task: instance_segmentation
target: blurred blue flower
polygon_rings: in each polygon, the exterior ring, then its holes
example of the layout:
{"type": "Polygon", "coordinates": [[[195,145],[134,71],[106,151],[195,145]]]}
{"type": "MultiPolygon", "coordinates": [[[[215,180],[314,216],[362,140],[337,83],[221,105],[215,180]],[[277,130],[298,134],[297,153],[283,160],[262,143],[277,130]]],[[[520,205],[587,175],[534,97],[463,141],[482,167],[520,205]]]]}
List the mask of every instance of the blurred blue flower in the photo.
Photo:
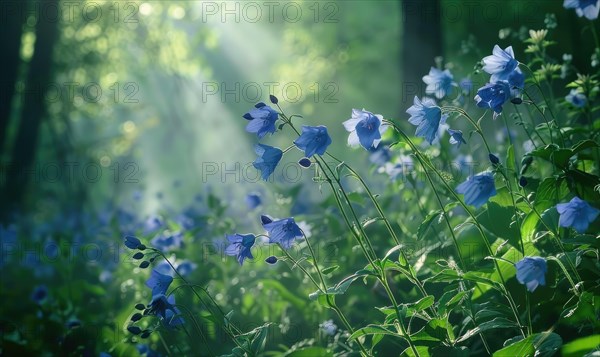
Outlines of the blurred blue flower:
{"type": "Polygon", "coordinates": [[[370,150],[378,147],[382,134],[387,130],[388,126],[382,123],[383,117],[377,113],[377,115],[365,110],[352,109],[352,118],[343,122],[344,127],[350,134],[348,138],[348,145],[352,146],[356,146],[360,145],[367,150],[370,150]]]}
{"type": "Polygon", "coordinates": [[[600,210],[588,204],[586,201],[582,200],[578,197],[574,197],[570,202],[557,204],[556,208],[559,214],[559,226],[564,227],[572,227],[579,233],[583,234],[588,228],[591,223],[597,218],[600,213],[600,210]]]}
{"type": "Polygon", "coordinates": [[[173,298],[173,300],[171,303],[173,305],[173,309],[167,309],[165,312],[165,316],[164,320],[165,326],[171,329],[173,329],[185,323],[185,321],[181,315],[181,314],[180,310],[176,307],[174,306],[175,302],[173,298]]]}
{"type": "Polygon", "coordinates": [[[138,238],[131,236],[127,236],[123,239],[125,239],[125,243],[124,241],[125,246],[131,249],[136,249],[142,244],[140,240],[138,238]]]}
{"type": "Polygon", "coordinates": [[[453,85],[453,76],[448,69],[443,71],[437,68],[431,67],[429,74],[424,76],[422,79],[425,84],[427,84],[426,91],[427,94],[433,94],[437,99],[441,99],[451,92],[453,85]]]}
{"type": "Polygon", "coordinates": [[[457,147],[461,147],[459,146],[464,143],[466,144],[466,142],[463,137],[463,134],[461,130],[458,130],[448,129],[448,133],[450,134],[450,138],[449,140],[450,144],[455,145],[457,145],[457,147]]]}
{"type": "Polygon", "coordinates": [[[493,49],[493,54],[484,58],[483,59],[484,65],[482,69],[491,75],[490,83],[504,80],[508,80],[509,75],[517,68],[519,62],[515,59],[512,45],[503,50],[496,44],[493,49]]]}
{"type": "Polygon", "coordinates": [[[154,270],[161,274],[166,275],[173,277],[175,276],[175,271],[174,273],[173,269],[169,263],[165,260],[164,260],[154,266],[154,270]]]}
{"type": "Polygon", "coordinates": [[[299,227],[295,222],[294,218],[287,218],[274,221],[266,216],[262,216],[261,219],[263,223],[263,228],[269,233],[269,243],[280,243],[284,249],[289,249],[295,239],[303,236],[302,232],[299,227]]]}
{"type": "Polygon", "coordinates": [[[149,348],[149,346],[145,344],[137,344],[136,347],[137,350],[140,355],[146,355],[146,357],[160,357],[160,354],[157,352],[149,348]]]}
{"type": "Polygon", "coordinates": [[[176,267],[177,272],[180,274],[185,277],[195,270],[197,268],[197,264],[194,263],[188,260],[182,260],[176,267]]]}
{"type": "Polygon", "coordinates": [[[524,88],[525,82],[525,78],[522,72],[519,68],[517,68],[509,74],[508,79],[508,83],[511,90],[511,94],[512,96],[516,96],[520,94],[520,93],[524,88]]]}
{"type": "Polygon", "coordinates": [[[337,324],[336,326],[332,319],[325,321],[319,325],[319,326],[323,332],[327,335],[331,336],[335,335],[335,334],[337,330],[337,324]]]}
{"type": "Polygon", "coordinates": [[[425,138],[431,145],[437,137],[440,123],[445,123],[446,115],[442,116],[441,108],[438,107],[433,100],[429,98],[425,98],[421,101],[416,95],[414,98],[414,104],[406,112],[411,115],[409,122],[413,125],[417,126],[416,136],[425,138]]]}
{"type": "Polygon", "coordinates": [[[172,232],[170,231],[164,231],[159,234],[154,238],[152,239],[151,244],[156,248],[164,252],[172,250],[181,248],[183,241],[183,233],[179,231],[172,232]]]}
{"type": "Polygon", "coordinates": [[[99,357],[111,357],[111,355],[105,352],[100,352],[99,357]]]}
{"type": "Polygon", "coordinates": [[[511,91],[508,82],[504,81],[493,83],[489,83],[479,89],[476,96],[474,98],[476,102],[478,107],[492,109],[494,112],[494,120],[502,111],[502,105],[510,99],[511,91]]]}
{"type": "Polygon", "coordinates": [[[488,201],[490,197],[495,196],[496,192],[494,178],[491,173],[486,171],[470,177],[456,188],[456,192],[460,194],[464,194],[464,200],[466,204],[475,206],[477,209],[488,201]]]}
{"type": "Polygon", "coordinates": [[[40,305],[44,303],[45,302],[48,295],[48,290],[46,286],[44,285],[39,285],[35,287],[31,296],[31,300],[35,302],[36,304],[40,305]]]}
{"type": "Polygon", "coordinates": [[[255,145],[255,151],[258,157],[253,163],[253,165],[256,169],[261,171],[261,175],[262,179],[266,181],[269,177],[274,171],[277,165],[282,157],[283,153],[280,149],[266,145],[260,144],[255,145]]]}
{"type": "Polygon", "coordinates": [[[253,209],[257,207],[262,203],[260,195],[257,193],[250,193],[246,195],[245,200],[246,204],[248,208],[253,209]]]}
{"type": "Polygon", "coordinates": [[[145,221],[144,226],[144,231],[146,234],[154,231],[160,228],[164,225],[164,221],[163,220],[160,216],[156,215],[152,215],[145,221]]]}
{"type": "Polygon", "coordinates": [[[256,238],[253,234],[237,234],[227,236],[227,240],[229,241],[230,245],[225,249],[225,254],[229,256],[236,256],[238,261],[241,266],[246,258],[254,259],[251,252],[251,249],[255,242],[256,238]]]}
{"type": "Polygon", "coordinates": [[[150,277],[146,282],[146,286],[152,289],[152,296],[160,295],[161,294],[165,294],[173,280],[173,277],[163,274],[159,272],[155,269],[153,269],[150,277]]]}
{"type": "Polygon", "coordinates": [[[67,321],[66,326],[69,329],[80,327],[82,324],[80,320],[74,317],[72,318],[71,318],[67,321]]]}
{"type": "Polygon", "coordinates": [[[564,0],[563,6],[567,9],[574,9],[579,17],[585,16],[587,19],[592,20],[597,19],[600,11],[600,0],[564,0]]]}
{"type": "Polygon", "coordinates": [[[383,145],[379,145],[376,149],[372,149],[370,152],[369,156],[369,160],[373,163],[379,166],[383,166],[384,165],[392,159],[392,155],[389,146],[385,145],[381,144],[383,145]]]}
{"type": "Polygon", "coordinates": [[[275,124],[278,118],[278,112],[273,109],[269,106],[261,102],[255,105],[255,109],[253,109],[242,117],[250,121],[246,127],[246,131],[252,133],[257,133],[258,138],[262,138],[268,133],[273,133],[277,130],[275,124]]]}
{"type": "Polygon", "coordinates": [[[460,81],[459,85],[463,92],[469,93],[472,91],[473,87],[473,82],[472,80],[468,78],[464,78],[464,79],[460,81]]]}
{"type": "Polygon", "coordinates": [[[566,101],[573,105],[574,107],[581,108],[585,106],[587,102],[587,98],[585,94],[581,93],[576,89],[571,89],[570,93],[565,97],[566,101]]]}
{"type": "Polygon", "coordinates": [[[302,126],[302,134],[293,143],[300,149],[304,151],[306,157],[311,158],[314,154],[323,155],[327,148],[332,142],[326,127],[321,125],[322,126],[302,126]]]}
{"type": "Polygon", "coordinates": [[[545,277],[547,270],[547,264],[545,259],[540,257],[526,257],[516,263],[517,275],[517,280],[522,284],[526,285],[528,291],[532,292],[540,285],[544,286],[546,284],[545,277]]]}

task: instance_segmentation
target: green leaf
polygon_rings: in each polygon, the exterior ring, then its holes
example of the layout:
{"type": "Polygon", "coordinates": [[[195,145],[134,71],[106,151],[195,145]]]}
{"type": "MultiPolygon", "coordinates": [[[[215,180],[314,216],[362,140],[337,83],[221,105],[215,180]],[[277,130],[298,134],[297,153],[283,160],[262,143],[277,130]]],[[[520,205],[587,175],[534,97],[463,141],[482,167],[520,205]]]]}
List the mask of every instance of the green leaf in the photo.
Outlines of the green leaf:
{"type": "Polygon", "coordinates": [[[435,300],[434,296],[430,295],[426,296],[416,302],[415,301],[413,308],[417,311],[422,311],[428,308],[434,304],[434,300],[435,300]]]}
{"type": "Polygon", "coordinates": [[[354,340],[362,336],[377,335],[387,335],[404,338],[404,337],[399,334],[395,331],[395,327],[391,324],[387,325],[376,325],[372,324],[365,327],[356,330],[348,339],[350,340],[354,340]]]}
{"type": "Polygon", "coordinates": [[[492,357],[532,356],[536,355],[551,356],[556,353],[562,344],[562,339],[558,334],[547,332],[532,335],[524,339],[514,342],[514,339],[509,340],[510,344],[499,350],[494,353],[492,357]]]}
{"type": "Polygon", "coordinates": [[[562,357],[574,357],[581,356],[597,348],[600,343],[600,334],[595,335],[583,337],[568,343],[562,346],[561,353],[562,357]]]}
{"type": "Polygon", "coordinates": [[[513,206],[507,207],[503,207],[493,202],[488,202],[487,209],[478,216],[479,223],[485,228],[498,237],[509,241],[512,246],[518,246],[519,242],[519,229],[517,225],[513,223],[513,217],[515,213],[513,206]]]}
{"type": "Polygon", "coordinates": [[[459,275],[455,270],[451,269],[445,269],[440,272],[432,277],[425,279],[426,282],[451,282],[460,279],[459,275]]]}
{"type": "Polygon", "coordinates": [[[480,324],[476,327],[467,331],[467,332],[458,339],[457,338],[456,344],[464,341],[475,335],[488,330],[503,328],[510,328],[519,327],[516,323],[508,319],[501,317],[497,317],[490,321],[485,322],[480,324]]]}
{"type": "Polygon", "coordinates": [[[510,145],[507,150],[506,159],[506,163],[507,169],[513,173],[516,172],[515,162],[515,158],[513,145],[510,145]]]}
{"type": "Polygon", "coordinates": [[[333,266],[325,268],[322,270],[322,274],[324,274],[326,275],[331,273],[339,268],[338,264],[333,266]]]}

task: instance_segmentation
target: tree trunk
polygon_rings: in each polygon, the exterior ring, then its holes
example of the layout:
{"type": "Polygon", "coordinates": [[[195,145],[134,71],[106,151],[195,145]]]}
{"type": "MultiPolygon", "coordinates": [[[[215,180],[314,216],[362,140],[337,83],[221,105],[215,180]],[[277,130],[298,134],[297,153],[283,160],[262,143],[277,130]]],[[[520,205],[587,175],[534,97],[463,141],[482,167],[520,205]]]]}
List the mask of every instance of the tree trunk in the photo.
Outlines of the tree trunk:
{"type": "Polygon", "coordinates": [[[27,0],[22,0],[20,3],[13,0],[0,0],[0,17],[3,24],[3,28],[0,32],[0,44],[2,44],[2,55],[0,55],[0,87],[0,152],[5,149],[6,138],[10,115],[12,110],[11,106],[15,88],[20,61],[20,47],[23,28],[25,9],[27,6],[27,0]]]}
{"type": "Polygon", "coordinates": [[[402,69],[403,81],[402,85],[401,112],[405,111],[412,103],[415,95],[421,96],[424,92],[424,85],[421,78],[429,72],[430,67],[434,65],[434,57],[442,55],[441,7],[439,0],[401,0],[403,28],[402,45],[402,69]]]}
{"type": "Polygon", "coordinates": [[[10,162],[12,166],[6,178],[3,199],[3,210],[6,214],[8,209],[12,209],[16,207],[21,199],[29,181],[40,176],[33,166],[37,149],[41,123],[43,118],[46,114],[45,89],[49,87],[53,60],[53,49],[58,36],[58,24],[59,20],[58,7],[58,0],[39,1],[38,22],[36,28],[36,38],[33,55],[30,63],[22,99],[23,103],[18,128],[10,162]]]}

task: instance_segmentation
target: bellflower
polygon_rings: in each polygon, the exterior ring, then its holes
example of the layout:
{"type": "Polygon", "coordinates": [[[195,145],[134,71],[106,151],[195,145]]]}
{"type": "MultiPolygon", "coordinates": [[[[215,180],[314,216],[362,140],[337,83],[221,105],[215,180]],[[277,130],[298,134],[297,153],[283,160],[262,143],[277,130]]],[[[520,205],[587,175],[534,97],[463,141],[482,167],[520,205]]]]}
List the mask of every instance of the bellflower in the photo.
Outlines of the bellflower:
{"type": "Polygon", "coordinates": [[[587,19],[592,20],[597,19],[600,11],[600,0],[564,0],[563,6],[567,9],[574,9],[579,17],[585,16],[587,19]]]}
{"type": "Polygon", "coordinates": [[[457,130],[449,129],[447,130],[450,135],[450,141],[449,139],[450,144],[455,145],[457,145],[457,147],[461,147],[459,146],[464,143],[466,144],[466,142],[463,137],[463,134],[461,130],[457,130]]]}
{"type": "Polygon", "coordinates": [[[581,108],[585,106],[587,102],[587,98],[584,94],[579,92],[575,89],[571,89],[570,93],[565,97],[566,101],[573,105],[574,107],[581,108]]]}
{"type": "Polygon", "coordinates": [[[511,91],[508,82],[504,81],[499,82],[486,84],[485,86],[479,89],[475,98],[478,107],[492,109],[494,112],[494,120],[502,111],[502,105],[510,99],[511,91]]]}
{"type": "Polygon", "coordinates": [[[428,75],[426,75],[422,78],[424,83],[427,84],[426,91],[427,94],[433,94],[437,99],[441,99],[451,92],[453,84],[453,76],[448,69],[444,70],[445,71],[432,67],[431,68],[428,75]]]}
{"type": "Polygon", "coordinates": [[[509,88],[510,86],[512,96],[518,96],[522,89],[523,90],[525,82],[525,78],[522,72],[519,68],[516,68],[515,70],[510,73],[507,80],[508,80],[509,88]]]}
{"type": "Polygon", "coordinates": [[[151,244],[156,248],[164,252],[172,250],[181,248],[183,241],[183,233],[179,231],[172,232],[168,231],[164,231],[159,234],[154,238],[152,239],[151,244]]]}
{"type": "Polygon", "coordinates": [[[517,280],[522,284],[526,285],[528,291],[532,292],[540,285],[544,286],[546,284],[545,277],[547,270],[547,264],[545,259],[540,257],[526,257],[516,263],[517,275],[517,280]]]}
{"type": "Polygon", "coordinates": [[[46,286],[44,285],[38,285],[40,286],[36,286],[31,296],[31,300],[35,302],[35,303],[39,305],[45,302],[46,299],[48,295],[48,290],[46,286]]]}
{"type": "Polygon", "coordinates": [[[150,277],[146,282],[146,286],[152,289],[152,296],[156,296],[161,294],[165,294],[174,278],[168,275],[162,274],[156,270],[153,270],[150,277]]]}
{"type": "Polygon", "coordinates": [[[374,114],[365,110],[353,109],[351,118],[343,122],[344,128],[350,133],[347,144],[354,147],[360,145],[367,150],[371,150],[377,148],[381,140],[382,134],[387,130],[388,126],[382,123],[383,117],[378,114],[374,114]]]}
{"type": "Polygon", "coordinates": [[[236,256],[238,261],[240,265],[243,265],[244,260],[247,258],[254,259],[251,252],[251,249],[255,242],[256,238],[253,234],[239,234],[237,233],[233,235],[228,235],[227,238],[230,244],[225,250],[225,254],[231,256],[236,256]]]}
{"type": "Polygon", "coordinates": [[[556,208],[559,214],[559,226],[564,227],[572,227],[579,233],[583,234],[588,228],[591,223],[597,218],[600,213],[600,210],[588,204],[586,201],[582,200],[578,197],[574,197],[570,202],[566,203],[557,204],[556,208]]]}
{"type": "Polygon", "coordinates": [[[456,192],[460,194],[464,194],[464,200],[466,204],[475,206],[477,209],[488,201],[490,197],[495,196],[496,194],[495,184],[493,175],[489,172],[483,172],[470,177],[456,188],[456,192]]]}
{"type": "Polygon", "coordinates": [[[274,133],[276,130],[275,122],[277,121],[278,117],[278,112],[273,109],[269,106],[261,102],[255,105],[255,109],[253,109],[242,117],[250,121],[246,127],[246,131],[252,133],[257,133],[258,138],[262,138],[268,133],[274,133]]]}
{"type": "Polygon", "coordinates": [[[197,268],[197,264],[194,263],[188,260],[183,260],[177,265],[176,269],[178,273],[185,277],[195,270],[197,268]]]}
{"type": "Polygon", "coordinates": [[[429,98],[425,98],[421,101],[416,95],[414,98],[414,104],[406,112],[411,115],[408,122],[417,127],[416,136],[425,138],[431,145],[438,135],[438,130],[441,123],[445,123],[447,115],[442,115],[441,108],[438,107],[433,100],[429,98]]]}
{"type": "Polygon", "coordinates": [[[255,151],[258,156],[258,158],[253,162],[253,166],[257,169],[261,171],[261,175],[262,179],[266,181],[273,172],[274,172],[275,168],[281,159],[283,154],[283,152],[279,149],[271,146],[260,144],[255,145],[255,151]]]}
{"type": "Polygon", "coordinates": [[[167,298],[163,293],[160,294],[154,295],[151,301],[148,306],[149,307],[148,312],[149,314],[161,317],[161,318],[166,319],[167,315],[167,311],[170,310],[175,313],[176,309],[174,303],[175,305],[175,299],[173,294],[167,298]]]}
{"type": "Polygon", "coordinates": [[[337,330],[337,324],[336,326],[332,319],[328,320],[327,320],[320,324],[319,326],[323,332],[327,335],[331,336],[335,335],[335,334],[337,330]]]}
{"type": "Polygon", "coordinates": [[[490,82],[495,82],[503,80],[508,80],[509,75],[517,68],[519,62],[515,59],[512,45],[503,50],[496,44],[493,49],[493,54],[483,59],[484,65],[482,69],[491,75],[490,82]]]}
{"type": "Polygon", "coordinates": [[[245,202],[249,209],[253,209],[257,207],[261,204],[261,198],[259,194],[257,193],[250,193],[246,195],[245,202]]]}
{"type": "Polygon", "coordinates": [[[306,157],[311,158],[314,154],[323,155],[327,148],[332,142],[331,138],[328,134],[326,126],[302,126],[302,132],[301,136],[294,141],[294,144],[300,149],[304,151],[306,157]]]}
{"type": "Polygon", "coordinates": [[[295,222],[294,218],[289,218],[273,221],[269,217],[262,215],[261,220],[263,223],[263,228],[269,233],[269,243],[280,243],[284,249],[290,249],[295,238],[303,236],[302,232],[295,222]]]}

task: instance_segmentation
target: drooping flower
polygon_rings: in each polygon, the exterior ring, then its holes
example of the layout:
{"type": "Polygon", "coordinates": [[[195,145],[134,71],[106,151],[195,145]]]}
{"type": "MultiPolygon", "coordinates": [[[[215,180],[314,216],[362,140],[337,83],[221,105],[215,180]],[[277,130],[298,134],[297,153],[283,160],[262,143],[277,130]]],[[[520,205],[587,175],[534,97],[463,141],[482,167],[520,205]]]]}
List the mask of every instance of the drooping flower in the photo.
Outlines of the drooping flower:
{"type": "Polygon", "coordinates": [[[516,263],[517,275],[517,280],[522,284],[526,285],[528,291],[532,292],[540,285],[544,286],[546,284],[545,277],[547,270],[547,264],[545,259],[541,257],[526,257],[516,263]]]}
{"type": "Polygon", "coordinates": [[[424,83],[427,84],[426,90],[425,90],[427,94],[433,94],[437,99],[441,99],[452,91],[453,83],[453,76],[448,69],[444,70],[445,71],[432,67],[431,68],[428,75],[426,75],[422,78],[424,83]]]}
{"type": "Polygon", "coordinates": [[[258,138],[262,138],[268,133],[273,133],[277,130],[275,124],[278,118],[278,112],[273,109],[269,106],[261,102],[261,103],[256,104],[254,109],[247,113],[243,117],[250,121],[246,127],[246,131],[252,133],[257,133],[258,138]]]}
{"type": "Polygon", "coordinates": [[[164,231],[157,235],[156,237],[152,239],[151,244],[156,248],[164,252],[172,250],[181,248],[183,241],[183,233],[180,231],[170,232],[172,231],[164,231]]]}
{"type": "Polygon", "coordinates": [[[556,208],[559,214],[559,226],[564,227],[572,227],[579,233],[584,233],[592,222],[597,218],[600,213],[600,210],[590,205],[585,201],[575,196],[570,202],[557,204],[556,208]]]}
{"type": "Polygon", "coordinates": [[[304,151],[306,157],[311,158],[314,154],[323,155],[327,148],[332,142],[326,127],[321,125],[322,126],[302,126],[302,134],[293,143],[300,149],[304,151]]]}
{"type": "Polygon", "coordinates": [[[283,152],[279,149],[271,146],[260,144],[255,145],[255,151],[258,157],[253,163],[253,165],[256,169],[261,171],[261,175],[262,179],[266,181],[269,177],[274,171],[277,165],[282,158],[283,152]]]}
{"type": "Polygon", "coordinates": [[[260,195],[257,193],[253,192],[248,194],[247,194],[245,198],[246,205],[247,205],[249,209],[253,209],[259,206],[262,202],[260,195]]]}
{"type": "Polygon", "coordinates": [[[456,192],[460,194],[464,194],[464,200],[466,204],[475,206],[477,209],[487,202],[489,198],[496,195],[496,189],[493,175],[489,172],[486,171],[470,177],[456,188],[456,192]]]}
{"type": "Polygon", "coordinates": [[[564,0],[563,6],[567,9],[574,9],[579,17],[585,16],[587,19],[592,20],[597,19],[600,11],[600,0],[564,0]]]}
{"type": "Polygon", "coordinates": [[[175,308],[174,303],[175,305],[175,300],[174,295],[170,295],[168,298],[162,293],[156,295],[154,295],[148,306],[148,314],[158,316],[164,319],[166,318],[167,310],[171,310],[174,312],[175,308]]]}
{"type": "Polygon", "coordinates": [[[160,294],[165,294],[173,280],[174,279],[170,275],[166,275],[159,272],[155,269],[153,269],[150,278],[146,281],[146,285],[152,290],[152,297],[160,294]]]}
{"type": "Polygon", "coordinates": [[[565,97],[566,101],[573,105],[574,107],[581,108],[585,106],[587,102],[587,97],[582,93],[575,89],[571,89],[570,93],[565,97]]]}
{"type": "Polygon", "coordinates": [[[365,110],[353,109],[351,118],[343,122],[344,128],[350,133],[347,144],[354,147],[360,145],[367,150],[371,150],[377,148],[381,140],[383,133],[388,129],[388,125],[382,123],[383,115],[375,114],[365,110]]]}
{"type": "Polygon", "coordinates": [[[225,254],[231,256],[236,256],[238,261],[241,266],[246,258],[254,259],[254,258],[251,252],[251,249],[255,242],[256,238],[253,234],[239,234],[237,233],[233,235],[228,235],[227,238],[230,244],[225,250],[225,254]]]}
{"type": "Polygon", "coordinates": [[[494,120],[502,111],[502,106],[505,102],[509,100],[511,95],[511,91],[508,82],[504,81],[493,83],[489,83],[479,89],[475,98],[474,98],[476,102],[478,107],[492,109],[494,112],[494,120]]]}
{"type": "Polygon", "coordinates": [[[511,94],[514,98],[515,97],[520,94],[520,93],[524,88],[525,82],[525,78],[522,72],[519,68],[517,68],[509,74],[508,79],[508,83],[511,90],[511,94]]]}
{"type": "Polygon", "coordinates": [[[458,130],[448,129],[448,133],[450,134],[450,138],[449,140],[450,144],[455,145],[459,148],[461,144],[465,143],[466,145],[466,142],[463,137],[463,134],[461,130],[458,130]]]}
{"type": "Polygon", "coordinates": [[[125,239],[125,243],[124,241],[125,246],[131,249],[136,249],[141,245],[142,245],[141,241],[136,237],[132,236],[126,236],[125,239]]]}
{"type": "Polygon", "coordinates": [[[483,59],[484,65],[482,69],[491,75],[490,82],[494,83],[495,82],[504,80],[508,80],[509,75],[517,68],[519,62],[515,59],[512,45],[503,50],[496,44],[493,49],[493,54],[483,59]]]}
{"type": "Polygon", "coordinates": [[[390,150],[389,146],[381,144],[377,148],[370,151],[369,160],[370,161],[375,164],[379,166],[382,166],[389,162],[392,158],[391,150],[390,150]]]}
{"type": "Polygon", "coordinates": [[[289,218],[273,221],[268,217],[263,215],[261,219],[263,223],[263,228],[269,233],[269,243],[280,243],[284,249],[289,249],[296,238],[302,237],[302,232],[295,222],[294,218],[289,218]]]}
{"type": "Polygon", "coordinates": [[[440,123],[445,123],[447,115],[442,115],[441,108],[438,107],[433,100],[429,98],[425,98],[421,101],[416,95],[414,98],[414,104],[406,112],[411,115],[409,122],[417,127],[416,136],[425,138],[431,145],[437,137],[440,123]]]}
{"type": "Polygon", "coordinates": [[[48,295],[48,290],[46,286],[44,285],[39,285],[34,288],[34,289],[31,296],[31,300],[35,302],[36,304],[40,305],[45,302],[48,295]]]}

